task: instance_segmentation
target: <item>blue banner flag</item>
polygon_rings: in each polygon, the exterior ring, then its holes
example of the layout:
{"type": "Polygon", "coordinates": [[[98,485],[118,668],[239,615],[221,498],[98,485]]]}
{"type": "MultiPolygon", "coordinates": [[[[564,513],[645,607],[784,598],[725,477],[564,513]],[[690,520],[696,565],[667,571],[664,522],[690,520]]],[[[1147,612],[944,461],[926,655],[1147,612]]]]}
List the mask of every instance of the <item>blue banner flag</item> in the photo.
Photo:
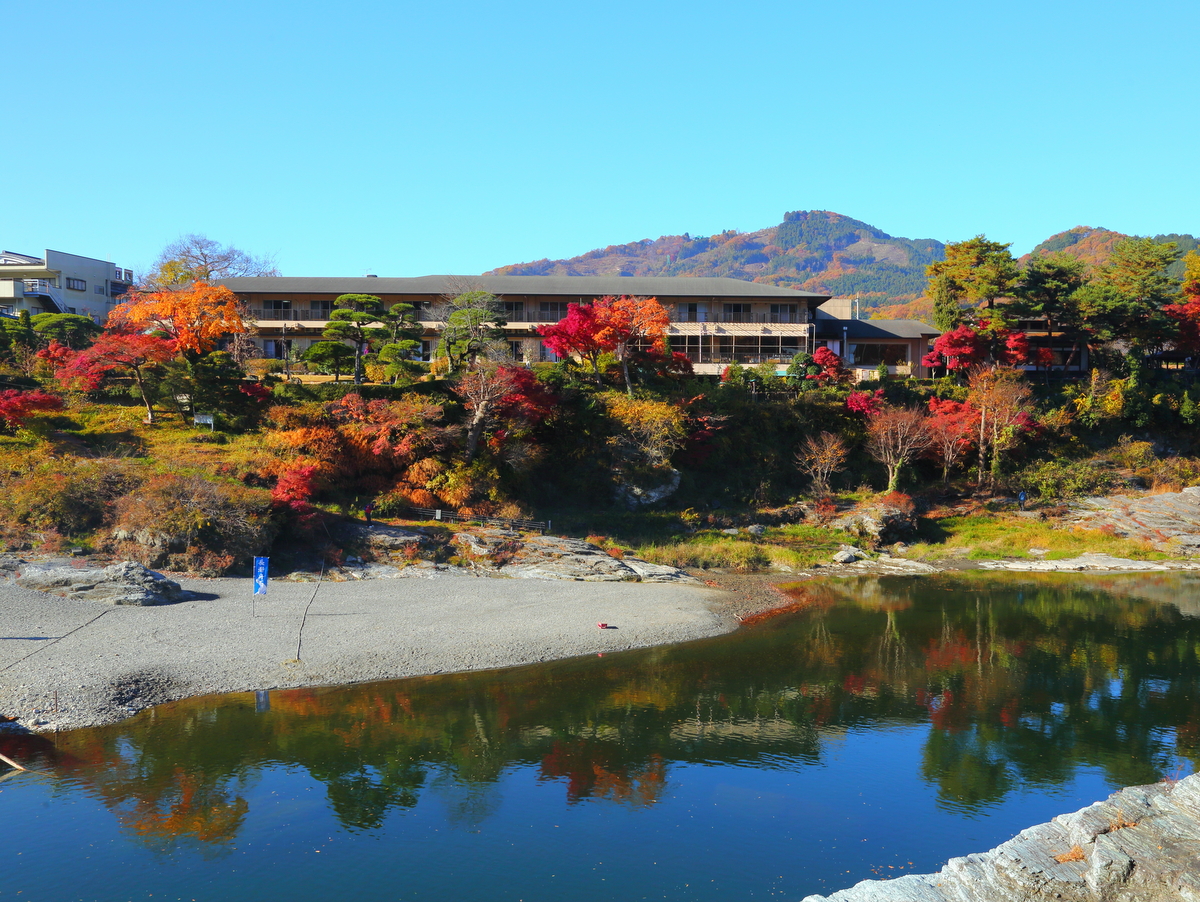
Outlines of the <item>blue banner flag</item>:
{"type": "Polygon", "coordinates": [[[253,595],[264,595],[267,593],[269,557],[254,557],[254,584],[253,595]]]}

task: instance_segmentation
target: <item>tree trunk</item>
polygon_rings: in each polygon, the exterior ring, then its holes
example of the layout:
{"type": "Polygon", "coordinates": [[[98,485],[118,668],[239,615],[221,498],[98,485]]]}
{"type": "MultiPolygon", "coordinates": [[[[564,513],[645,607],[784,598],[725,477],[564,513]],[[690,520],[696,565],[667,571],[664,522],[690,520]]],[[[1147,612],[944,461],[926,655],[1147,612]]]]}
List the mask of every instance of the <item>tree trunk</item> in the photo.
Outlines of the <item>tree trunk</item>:
{"type": "Polygon", "coordinates": [[[987,432],[986,427],[986,410],[980,410],[979,456],[977,480],[977,488],[982,486],[986,467],[987,432]]]}
{"type": "Polygon", "coordinates": [[[476,403],[472,418],[468,427],[466,442],[466,460],[468,464],[472,462],[485,425],[491,404],[491,400],[481,400],[476,403]]]}
{"type": "Polygon", "coordinates": [[[632,385],[628,362],[628,349],[627,345],[621,345],[619,351],[627,393],[628,395],[632,396],[632,385]]]}
{"type": "Polygon", "coordinates": [[[139,367],[135,366],[132,369],[136,383],[147,411],[146,423],[153,425],[156,421],[151,401],[148,396],[141,372],[139,367]]]}
{"type": "Polygon", "coordinates": [[[359,385],[363,384],[364,380],[363,351],[363,347],[361,343],[356,343],[355,350],[354,376],[353,378],[354,384],[359,385]]]}

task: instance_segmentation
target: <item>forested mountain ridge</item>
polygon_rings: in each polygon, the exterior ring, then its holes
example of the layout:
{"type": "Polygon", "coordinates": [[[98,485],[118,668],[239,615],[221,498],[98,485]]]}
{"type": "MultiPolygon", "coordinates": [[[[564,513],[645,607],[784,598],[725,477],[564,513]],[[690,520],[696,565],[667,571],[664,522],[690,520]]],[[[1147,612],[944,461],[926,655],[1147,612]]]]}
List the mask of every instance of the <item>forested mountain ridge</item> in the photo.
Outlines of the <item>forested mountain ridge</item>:
{"type": "Polygon", "coordinates": [[[894,303],[918,299],[925,287],[925,266],[943,257],[944,244],[932,239],[896,238],[866,223],[829,211],[797,211],[786,213],[780,225],[745,234],[732,229],[712,236],[671,235],[598,249],[570,259],[537,261],[500,267],[490,272],[499,275],[591,275],[728,277],[836,295],[860,294],[867,303],[894,303]]]}
{"type": "MultiPolygon", "coordinates": [[[[1032,255],[1060,252],[1082,260],[1094,268],[1107,262],[1116,243],[1129,235],[1107,229],[1078,226],[1056,234],[1039,244],[1028,254],[1021,257],[1019,261],[1023,266],[1032,255]]],[[[1171,233],[1152,236],[1156,243],[1174,242],[1177,246],[1180,257],[1200,248],[1200,240],[1191,235],[1171,233]]],[[[1168,268],[1168,274],[1177,279],[1183,276],[1184,264],[1181,258],[1168,268]]]]}
{"type": "MultiPolygon", "coordinates": [[[[932,303],[924,296],[927,264],[944,259],[945,244],[937,240],[894,237],[867,223],[831,211],[794,211],[787,213],[779,225],[747,233],[729,230],[710,236],[673,235],[610,246],[567,259],[546,259],[498,267],[488,274],[519,275],[723,276],[840,296],[859,295],[876,317],[927,319],[932,315],[932,303]]],[[[1107,262],[1115,243],[1128,235],[1103,228],[1078,226],[1047,238],[1021,259],[1022,265],[1032,254],[1062,252],[1096,266],[1107,262]]],[[[1156,242],[1176,241],[1181,255],[1200,247],[1200,241],[1190,235],[1154,235],[1156,242]]],[[[1171,276],[1182,276],[1183,263],[1175,263],[1171,276]]]]}

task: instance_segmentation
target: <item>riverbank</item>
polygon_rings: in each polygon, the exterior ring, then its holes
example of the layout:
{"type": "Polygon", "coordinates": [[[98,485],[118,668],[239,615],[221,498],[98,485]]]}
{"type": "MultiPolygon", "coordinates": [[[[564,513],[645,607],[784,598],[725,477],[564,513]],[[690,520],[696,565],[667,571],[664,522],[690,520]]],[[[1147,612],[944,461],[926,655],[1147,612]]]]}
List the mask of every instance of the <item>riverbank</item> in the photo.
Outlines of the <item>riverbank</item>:
{"type": "Polygon", "coordinates": [[[271,582],[267,596],[253,597],[249,579],[179,579],[183,588],[197,594],[190,602],[149,607],[111,606],[39,592],[0,581],[0,712],[17,727],[37,731],[67,730],[116,722],[153,705],[192,696],[261,689],[337,685],[448,672],[492,669],[692,640],[731,632],[739,623],[726,593],[704,586],[495,579],[441,574],[437,580],[421,579],[307,583],[271,582]]]}
{"type": "Polygon", "coordinates": [[[951,859],[937,874],[901,876],[894,880],[869,880],[827,896],[809,895],[802,902],[950,902],[967,898],[999,902],[1035,902],[1039,900],[1065,900],[1071,902],[1170,902],[1200,898],[1200,872],[1196,867],[1196,837],[1200,829],[1200,774],[1179,780],[1123,789],[1103,801],[1028,829],[989,852],[951,859]]]}
{"type": "Polygon", "coordinates": [[[154,705],[193,696],[262,689],[341,685],[432,674],[503,668],[565,658],[683,642],[731,632],[742,622],[790,608],[795,601],[777,587],[811,579],[922,575],[946,570],[989,569],[1149,573],[1200,568],[1195,562],[1139,562],[1093,554],[1056,562],[942,562],[937,566],[885,556],[787,573],[694,572],[695,582],[662,584],[492,578],[444,572],[408,579],[359,578],[351,582],[271,582],[268,595],[254,598],[250,579],[177,579],[193,600],[149,607],[104,604],[41,592],[0,580],[0,726],[45,733],[115,723],[154,705]]]}

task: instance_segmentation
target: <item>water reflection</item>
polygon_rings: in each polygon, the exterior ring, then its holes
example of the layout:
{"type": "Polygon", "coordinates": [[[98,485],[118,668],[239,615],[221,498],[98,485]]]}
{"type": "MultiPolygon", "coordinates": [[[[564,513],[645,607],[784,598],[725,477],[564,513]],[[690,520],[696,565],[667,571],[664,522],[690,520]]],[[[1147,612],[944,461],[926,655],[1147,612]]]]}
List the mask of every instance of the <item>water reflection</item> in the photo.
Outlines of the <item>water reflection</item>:
{"type": "Polygon", "coordinates": [[[439,677],[334,689],[272,691],[267,702],[253,693],[188,701],[155,710],[116,727],[22,740],[62,777],[62,791],[82,789],[109,808],[125,831],[153,849],[188,847],[218,854],[235,840],[250,816],[249,789],[268,770],[302,771],[322,786],[329,810],[347,832],[381,832],[390,816],[412,811],[425,797],[441,800],[450,823],[469,828],[488,821],[501,803],[503,776],[517,768],[534,770],[541,784],[561,785],[566,804],[610,804],[633,810],[655,807],[670,794],[674,769],[693,765],[797,769],[827,762],[831,742],[848,733],[907,726],[926,729],[918,774],[895,778],[925,781],[943,809],[975,817],[1017,790],[1061,786],[1081,767],[1100,769],[1112,787],[1155,782],[1185,763],[1200,765],[1200,668],[1195,654],[1200,622],[1156,598],[1195,585],[1183,579],[1100,581],[1070,576],[880,579],[792,587],[797,611],[718,640],[496,673],[439,677]]]}

